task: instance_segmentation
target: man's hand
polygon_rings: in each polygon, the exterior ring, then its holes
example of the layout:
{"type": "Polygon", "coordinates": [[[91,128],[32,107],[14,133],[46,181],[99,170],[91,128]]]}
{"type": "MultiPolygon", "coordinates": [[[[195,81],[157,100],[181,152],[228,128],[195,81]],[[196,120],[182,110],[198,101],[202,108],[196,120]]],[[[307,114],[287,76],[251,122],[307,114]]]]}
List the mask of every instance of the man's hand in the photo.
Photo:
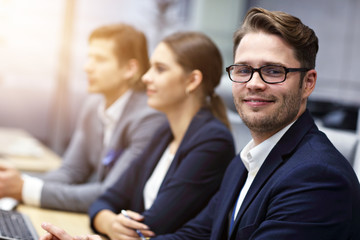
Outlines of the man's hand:
{"type": "Polygon", "coordinates": [[[19,201],[22,201],[22,190],[24,182],[21,176],[21,174],[18,170],[11,166],[3,164],[0,164],[0,198],[5,197],[11,197],[19,201]]]}
{"type": "Polygon", "coordinates": [[[42,223],[41,227],[46,231],[49,232],[40,238],[40,240],[102,240],[102,238],[98,235],[91,235],[77,236],[73,237],[66,232],[64,230],[49,223],[42,223]]]}

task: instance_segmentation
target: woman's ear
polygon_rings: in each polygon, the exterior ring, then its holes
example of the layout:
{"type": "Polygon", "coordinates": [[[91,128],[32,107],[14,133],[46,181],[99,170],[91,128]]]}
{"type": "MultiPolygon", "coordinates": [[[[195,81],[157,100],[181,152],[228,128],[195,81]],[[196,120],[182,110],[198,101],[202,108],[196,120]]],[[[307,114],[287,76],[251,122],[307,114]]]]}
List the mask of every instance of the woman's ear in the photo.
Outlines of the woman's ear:
{"type": "Polygon", "coordinates": [[[199,88],[203,79],[203,75],[201,71],[199,70],[194,70],[190,73],[186,91],[187,92],[189,93],[194,91],[199,88]]]}

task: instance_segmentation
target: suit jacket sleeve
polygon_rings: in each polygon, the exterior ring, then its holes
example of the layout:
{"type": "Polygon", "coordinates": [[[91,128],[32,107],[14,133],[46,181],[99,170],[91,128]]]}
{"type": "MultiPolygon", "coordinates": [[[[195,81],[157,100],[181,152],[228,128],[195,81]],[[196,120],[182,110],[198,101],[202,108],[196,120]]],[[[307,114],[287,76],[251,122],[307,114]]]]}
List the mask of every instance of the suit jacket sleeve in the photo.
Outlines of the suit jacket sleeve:
{"type": "Polygon", "coordinates": [[[158,235],[150,239],[159,240],[209,240],[211,236],[211,232],[214,214],[212,213],[216,212],[218,193],[216,193],[211,199],[211,200],[203,210],[195,217],[189,221],[182,227],[174,233],[158,235]]]}
{"type": "Polygon", "coordinates": [[[100,121],[97,116],[97,108],[100,103],[101,99],[97,97],[90,96],[85,102],[80,112],[76,127],[68,147],[65,152],[63,157],[61,166],[59,168],[49,172],[40,177],[46,182],[57,182],[65,184],[77,184],[86,181],[93,170],[92,159],[100,158],[102,149],[102,134],[103,130],[100,121]],[[93,146],[90,153],[89,145],[93,146]]]}
{"type": "MultiPolygon", "coordinates": [[[[222,193],[220,190],[226,185],[223,180],[219,191],[215,194],[213,196],[207,205],[200,213],[190,220],[182,227],[175,232],[168,234],[157,235],[156,237],[150,238],[156,240],[206,240],[211,239],[211,234],[213,226],[214,219],[218,218],[217,217],[217,213],[219,209],[219,198],[221,198],[222,193]]],[[[229,164],[225,173],[225,177],[230,170],[236,165],[239,159],[235,157],[230,164],[229,164]]]]}
{"type": "Polygon", "coordinates": [[[104,177],[100,176],[104,171],[102,163],[102,128],[97,128],[98,124],[94,124],[93,121],[98,121],[98,118],[94,116],[94,107],[91,115],[82,117],[66,154],[62,166],[57,170],[48,174],[44,177],[45,183],[42,191],[41,202],[41,207],[80,212],[87,212],[89,207],[94,200],[110,186],[116,181],[117,177],[123,173],[143,150],[147,145],[155,130],[166,121],[164,116],[157,112],[147,107],[146,102],[141,101],[142,107],[133,112],[133,116],[128,117],[128,122],[118,133],[114,133],[113,138],[121,138],[123,149],[122,153],[115,162],[110,171],[104,177]],[[89,132],[96,132],[90,137],[89,132]],[[141,114],[135,114],[138,110],[141,114]],[[87,121],[93,122],[90,125],[87,121]]]}

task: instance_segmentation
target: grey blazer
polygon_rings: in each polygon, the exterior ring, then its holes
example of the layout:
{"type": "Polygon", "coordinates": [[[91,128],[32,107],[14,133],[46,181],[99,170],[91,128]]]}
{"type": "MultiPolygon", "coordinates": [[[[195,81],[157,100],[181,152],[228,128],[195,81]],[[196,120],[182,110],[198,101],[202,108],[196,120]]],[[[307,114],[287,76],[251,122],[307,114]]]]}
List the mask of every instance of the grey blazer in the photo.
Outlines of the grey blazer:
{"type": "Polygon", "coordinates": [[[119,175],[123,174],[132,162],[143,150],[158,127],[167,121],[164,115],[148,107],[146,93],[133,92],[128,102],[125,107],[116,127],[108,148],[103,149],[103,125],[100,120],[97,111],[101,100],[98,95],[92,96],[86,101],[70,143],[65,153],[61,167],[40,177],[45,181],[41,195],[41,207],[70,211],[83,212],[87,212],[88,208],[94,200],[118,179],[119,175]],[[104,165],[104,159],[108,162],[104,165]]]}

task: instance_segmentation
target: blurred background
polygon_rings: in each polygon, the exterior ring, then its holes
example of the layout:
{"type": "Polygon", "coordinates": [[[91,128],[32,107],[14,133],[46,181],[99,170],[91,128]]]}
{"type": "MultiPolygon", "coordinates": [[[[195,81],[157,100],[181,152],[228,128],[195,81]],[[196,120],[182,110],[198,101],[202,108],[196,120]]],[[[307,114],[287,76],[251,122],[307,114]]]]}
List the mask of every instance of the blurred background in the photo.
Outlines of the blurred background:
{"type": "MultiPolygon", "coordinates": [[[[357,79],[360,66],[360,1],[356,0],[256,0],[133,0],[0,0],[0,127],[13,127],[25,129],[61,156],[72,134],[81,105],[86,96],[87,82],[83,67],[87,54],[88,36],[93,29],[101,25],[119,22],[125,22],[133,25],[144,32],[148,37],[150,54],[160,39],[173,32],[183,30],[197,30],[208,34],[218,45],[223,55],[224,67],[232,63],[232,37],[248,9],[253,6],[260,6],[268,9],[285,11],[298,17],[306,24],[313,28],[319,37],[320,45],[317,61],[318,81],[317,86],[310,100],[309,107],[311,111],[321,124],[327,127],[352,132],[359,134],[360,81],[357,79]]],[[[224,77],[219,91],[223,94],[230,109],[232,108],[231,85],[224,72],[224,77]]]]}

